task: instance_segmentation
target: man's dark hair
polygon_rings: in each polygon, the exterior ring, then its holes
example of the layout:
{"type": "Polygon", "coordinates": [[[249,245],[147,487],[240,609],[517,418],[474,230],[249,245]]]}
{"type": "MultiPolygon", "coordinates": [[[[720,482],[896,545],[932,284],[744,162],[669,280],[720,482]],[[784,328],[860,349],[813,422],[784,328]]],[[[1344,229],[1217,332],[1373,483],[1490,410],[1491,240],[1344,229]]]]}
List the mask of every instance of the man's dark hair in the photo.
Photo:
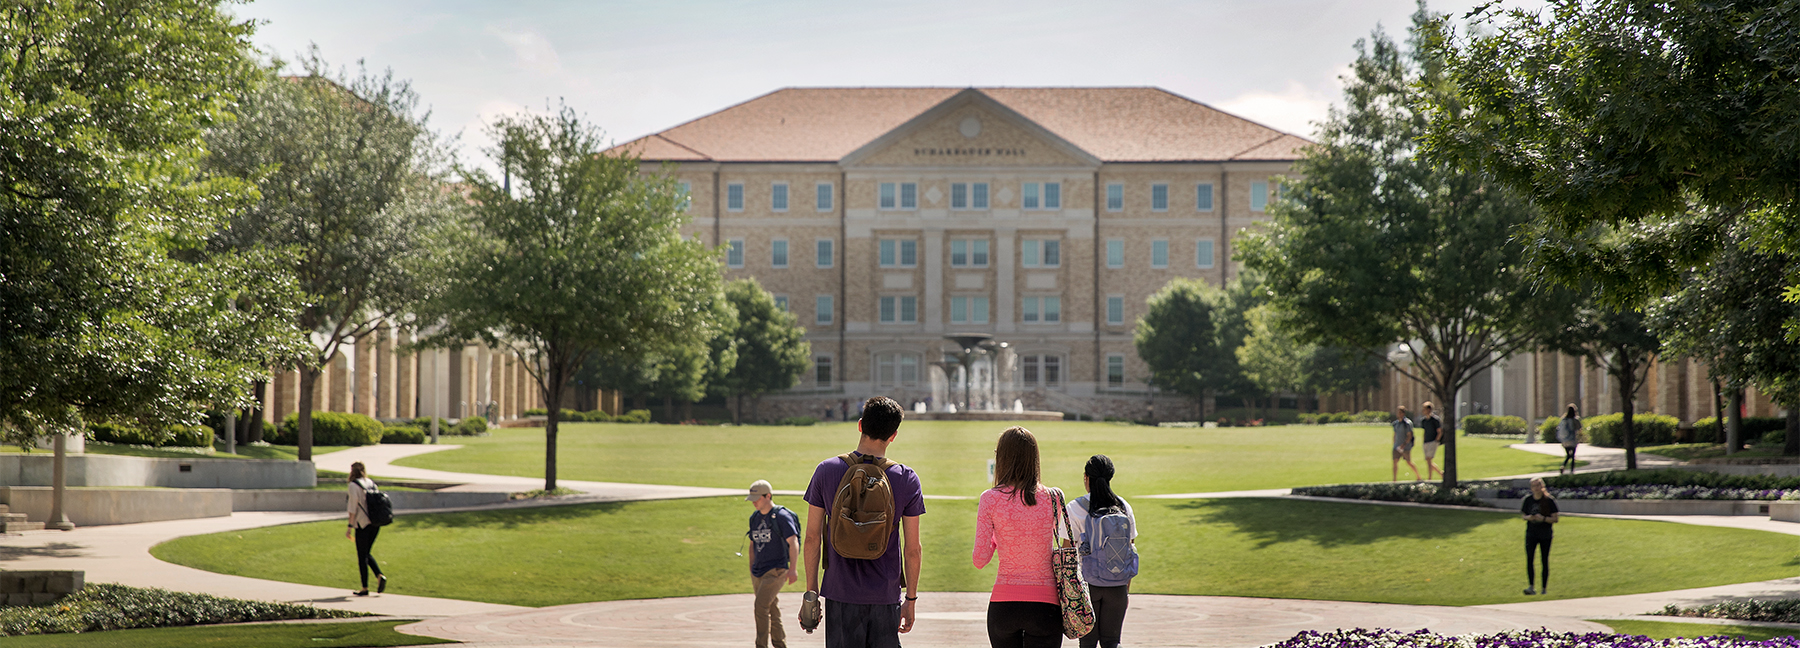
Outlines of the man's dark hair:
{"type": "Polygon", "coordinates": [[[875,440],[891,440],[895,435],[903,419],[902,407],[893,399],[883,396],[870,397],[865,403],[860,420],[862,435],[875,440]]]}

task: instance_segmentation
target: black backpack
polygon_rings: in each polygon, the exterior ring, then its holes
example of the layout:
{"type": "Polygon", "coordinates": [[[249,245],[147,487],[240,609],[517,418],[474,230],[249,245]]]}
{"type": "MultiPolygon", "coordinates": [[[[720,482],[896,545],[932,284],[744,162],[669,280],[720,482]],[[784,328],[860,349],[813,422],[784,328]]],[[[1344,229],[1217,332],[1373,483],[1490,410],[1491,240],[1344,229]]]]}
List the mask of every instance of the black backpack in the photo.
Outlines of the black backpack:
{"type": "Polygon", "coordinates": [[[387,525],[393,522],[394,518],[391,500],[385,493],[379,491],[378,487],[372,480],[368,480],[368,484],[365,488],[365,511],[372,525],[378,527],[387,525]]]}

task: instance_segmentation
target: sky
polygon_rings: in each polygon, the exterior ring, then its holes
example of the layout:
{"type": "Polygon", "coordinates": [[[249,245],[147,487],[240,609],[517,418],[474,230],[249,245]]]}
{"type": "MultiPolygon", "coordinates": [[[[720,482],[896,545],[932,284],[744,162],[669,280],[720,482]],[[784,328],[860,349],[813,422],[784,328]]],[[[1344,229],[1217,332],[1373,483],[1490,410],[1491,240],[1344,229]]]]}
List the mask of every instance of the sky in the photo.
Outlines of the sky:
{"type": "MultiPolygon", "coordinates": [[[[910,2],[712,1],[257,0],[230,10],[260,24],[252,41],[266,54],[293,60],[312,46],[332,65],[387,70],[412,83],[435,130],[455,140],[462,159],[478,165],[488,142],[483,126],[499,116],[567,105],[601,128],[609,141],[624,143],[785,87],[942,86],[1154,86],[1285,131],[1309,137],[1341,93],[1340,77],[1355,58],[1354,43],[1379,27],[1402,39],[1416,6],[1412,0],[1207,0],[1093,1],[918,0],[910,2]]],[[[1460,17],[1475,1],[1436,3],[1431,9],[1460,17]]]]}

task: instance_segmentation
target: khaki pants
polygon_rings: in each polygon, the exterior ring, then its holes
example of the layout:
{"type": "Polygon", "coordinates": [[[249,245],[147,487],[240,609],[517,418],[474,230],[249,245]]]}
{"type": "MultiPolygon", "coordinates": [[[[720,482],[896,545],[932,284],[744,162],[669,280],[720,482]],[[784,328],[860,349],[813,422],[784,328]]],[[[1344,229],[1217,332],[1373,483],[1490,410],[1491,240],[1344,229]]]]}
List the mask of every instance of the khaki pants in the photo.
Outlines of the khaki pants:
{"type": "Polygon", "coordinates": [[[771,638],[774,648],[786,648],[784,630],[777,596],[786,582],[788,569],[777,568],[769,570],[761,577],[752,577],[755,596],[753,606],[756,628],[756,648],[769,648],[771,638]]]}

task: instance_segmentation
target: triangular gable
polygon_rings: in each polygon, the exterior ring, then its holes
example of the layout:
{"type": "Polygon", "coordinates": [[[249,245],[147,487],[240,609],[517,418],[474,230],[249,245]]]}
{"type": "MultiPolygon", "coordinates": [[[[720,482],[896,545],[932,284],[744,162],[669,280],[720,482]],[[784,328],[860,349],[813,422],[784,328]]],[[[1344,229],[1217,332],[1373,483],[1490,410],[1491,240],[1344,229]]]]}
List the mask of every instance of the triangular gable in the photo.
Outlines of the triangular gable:
{"type": "Polygon", "coordinates": [[[844,157],[840,162],[846,167],[935,166],[1018,166],[1041,167],[1067,166],[1094,167],[1101,163],[1100,159],[974,88],[969,88],[958,93],[844,157]]]}

